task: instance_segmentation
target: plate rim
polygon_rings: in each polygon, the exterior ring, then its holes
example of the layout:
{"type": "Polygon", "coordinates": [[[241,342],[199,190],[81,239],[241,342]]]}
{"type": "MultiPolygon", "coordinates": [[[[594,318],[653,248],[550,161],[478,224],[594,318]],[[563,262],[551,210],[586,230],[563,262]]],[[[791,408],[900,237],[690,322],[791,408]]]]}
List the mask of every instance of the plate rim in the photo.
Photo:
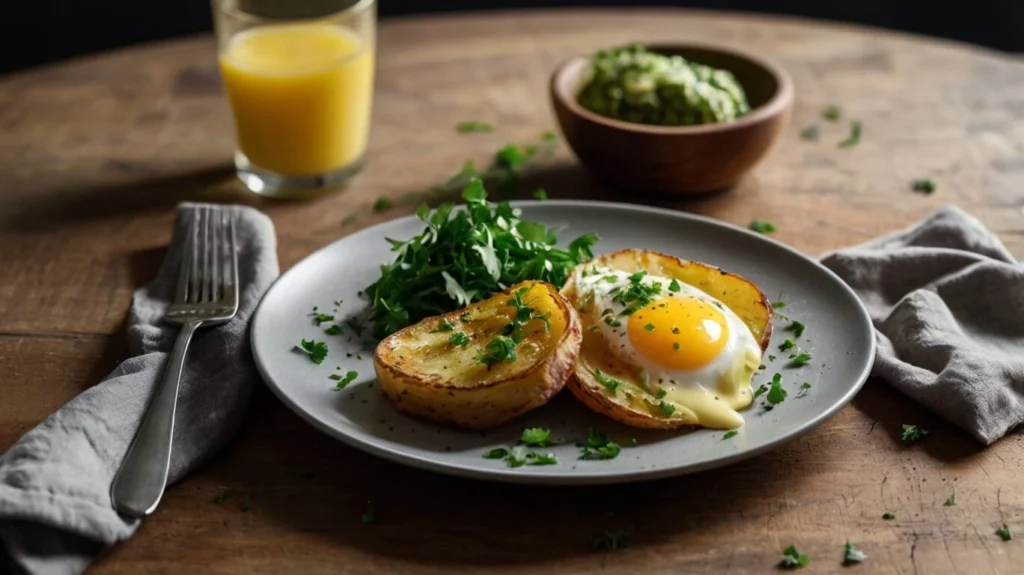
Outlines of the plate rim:
{"type": "Polygon", "coordinates": [[[861,318],[871,334],[868,340],[867,360],[850,388],[837,400],[788,435],[755,448],[738,450],[724,457],[695,464],[686,464],[658,469],[641,469],[625,471],[590,472],[584,471],[558,475],[544,474],[518,468],[514,471],[504,468],[486,469],[444,462],[438,459],[402,453],[362,441],[333,427],[299,406],[269,375],[263,360],[257,352],[257,331],[255,327],[269,295],[286,277],[307,261],[330,249],[336,244],[371,232],[384,225],[396,225],[403,222],[418,220],[415,214],[383,221],[353,233],[342,236],[326,244],[299,260],[277,277],[264,293],[250,320],[250,348],[254,363],[264,383],[282,403],[318,430],[360,451],[393,462],[447,475],[506,483],[560,485],[603,485],[647,481],[695,473],[722,467],[761,455],[799,438],[814,430],[847,406],[859,392],[871,374],[877,349],[874,326],[867,308],[850,286],[816,259],[778,240],[720,219],[678,210],[619,202],[583,200],[552,199],[548,200],[516,200],[507,202],[514,208],[545,206],[623,211],[695,221],[726,229],[762,241],[810,263],[831,278],[854,303],[861,318]]]}

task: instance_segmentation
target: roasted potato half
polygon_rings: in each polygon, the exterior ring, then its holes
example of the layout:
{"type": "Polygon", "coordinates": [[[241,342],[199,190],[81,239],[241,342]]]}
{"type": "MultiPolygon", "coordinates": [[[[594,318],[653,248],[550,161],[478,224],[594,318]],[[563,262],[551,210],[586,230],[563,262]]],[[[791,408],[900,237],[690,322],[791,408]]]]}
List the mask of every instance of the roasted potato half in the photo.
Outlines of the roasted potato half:
{"type": "Polygon", "coordinates": [[[423,419],[476,429],[497,426],[546,403],[561,390],[571,375],[579,353],[582,335],[579,315],[553,285],[542,282],[523,282],[488,299],[446,315],[428,318],[391,335],[377,345],[374,355],[374,368],[382,390],[398,410],[423,419]],[[515,359],[486,364],[481,361],[488,352],[487,346],[496,336],[505,335],[518,309],[513,303],[518,292],[525,307],[531,308],[533,317],[541,316],[545,319],[531,319],[522,326],[522,339],[515,347],[515,359]]]}
{"type": "MultiPolygon", "coordinates": [[[[592,409],[622,423],[637,427],[667,429],[698,425],[713,427],[735,427],[726,420],[701,420],[694,411],[681,404],[673,403],[674,411],[667,413],[662,399],[655,396],[644,383],[639,369],[620,360],[613,355],[606,340],[601,333],[587,330],[584,334],[580,355],[574,370],[574,377],[566,385],[578,399],[592,409]],[[621,384],[610,390],[607,377],[613,378],[621,384]]],[[[643,270],[653,275],[676,279],[699,289],[712,296],[728,307],[748,326],[763,352],[769,344],[772,328],[773,311],[768,299],[755,284],[739,276],[699,262],[685,260],[651,251],[630,249],[601,256],[583,266],[599,265],[630,273],[643,270]]],[[[593,314],[578,300],[573,273],[561,292],[580,313],[585,325],[593,314]]],[[[749,393],[733,400],[729,411],[748,406],[752,398],[749,393]]]]}

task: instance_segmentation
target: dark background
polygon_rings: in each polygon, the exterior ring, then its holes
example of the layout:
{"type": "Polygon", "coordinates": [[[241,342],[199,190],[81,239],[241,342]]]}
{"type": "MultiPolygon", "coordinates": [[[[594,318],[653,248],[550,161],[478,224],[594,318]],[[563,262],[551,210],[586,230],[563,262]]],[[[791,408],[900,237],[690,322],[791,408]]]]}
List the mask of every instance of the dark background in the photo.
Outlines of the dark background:
{"type": "MultiPolygon", "coordinates": [[[[515,8],[519,7],[664,5],[788,14],[868,24],[970,42],[1001,50],[1019,52],[1024,51],[1024,0],[649,0],[632,4],[622,0],[379,0],[379,13],[383,17],[426,12],[515,8]]],[[[211,30],[210,0],[0,0],[0,74],[78,55],[121,46],[211,30]]]]}

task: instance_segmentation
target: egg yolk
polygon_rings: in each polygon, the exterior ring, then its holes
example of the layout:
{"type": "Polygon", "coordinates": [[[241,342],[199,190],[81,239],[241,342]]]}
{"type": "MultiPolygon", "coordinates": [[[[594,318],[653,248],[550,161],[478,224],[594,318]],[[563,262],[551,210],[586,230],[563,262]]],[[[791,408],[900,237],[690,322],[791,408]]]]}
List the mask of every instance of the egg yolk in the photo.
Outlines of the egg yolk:
{"type": "Polygon", "coordinates": [[[685,296],[665,298],[654,302],[632,314],[627,325],[629,338],[635,350],[647,360],[665,368],[681,370],[695,370],[711,362],[722,350],[728,341],[729,333],[724,314],[713,303],[700,299],[685,296]]]}

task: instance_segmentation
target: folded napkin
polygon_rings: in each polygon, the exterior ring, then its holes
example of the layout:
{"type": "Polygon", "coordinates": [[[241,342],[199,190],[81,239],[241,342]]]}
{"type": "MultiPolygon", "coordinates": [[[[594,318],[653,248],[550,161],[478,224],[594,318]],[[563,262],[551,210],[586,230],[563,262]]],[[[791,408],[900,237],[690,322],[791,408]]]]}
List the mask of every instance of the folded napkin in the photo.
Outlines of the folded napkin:
{"type": "Polygon", "coordinates": [[[956,207],[949,206],[912,228],[861,245],[828,254],[821,261],[855,290],[869,310],[875,328],[878,345],[873,372],[916,401],[965,430],[987,446],[1024,421],[1024,268],[981,223],[956,207]]]}
{"type": "MultiPolygon", "coordinates": [[[[131,537],[139,522],[121,517],[113,510],[108,490],[140,422],[149,399],[162,374],[178,328],[162,323],[162,315],[173,296],[187,232],[197,209],[211,206],[187,204],[179,206],[171,245],[155,281],[135,292],[126,330],[132,355],[102,382],[83,392],[24,436],[0,458],[0,572],[43,574],[80,574],[99,553],[116,542],[131,537]]],[[[198,331],[190,346],[179,393],[169,483],[176,482],[234,437],[246,409],[251,390],[259,378],[251,360],[248,333],[249,320],[265,290],[278,275],[275,231],[269,218],[250,207],[212,206],[214,210],[228,211],[234,216],[239,253],[239,311],[227,325],[198,331]]]]}

